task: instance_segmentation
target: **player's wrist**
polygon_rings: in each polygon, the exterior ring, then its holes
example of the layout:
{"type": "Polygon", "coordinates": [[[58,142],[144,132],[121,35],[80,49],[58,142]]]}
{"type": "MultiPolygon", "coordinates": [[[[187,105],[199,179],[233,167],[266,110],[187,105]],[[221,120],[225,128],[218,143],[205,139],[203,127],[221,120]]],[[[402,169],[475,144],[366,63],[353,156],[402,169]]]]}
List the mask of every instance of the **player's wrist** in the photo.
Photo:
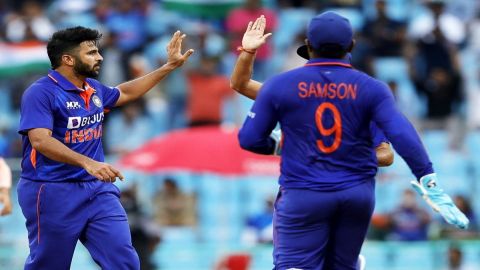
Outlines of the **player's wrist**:
{"type": "Polygon", "coordinates": [[[9,194],[10,190],[10,188],[6,187],[0,187],[0,194],[9,194]]]}
{"type": "Polygon", "coordinates": [[[241,52],[245,52],[249,54],[256,54],[256,52],[257,48],[250,48],[242,46],[238,46],[240,47],[237,47],[237,51],[241,52]]]}

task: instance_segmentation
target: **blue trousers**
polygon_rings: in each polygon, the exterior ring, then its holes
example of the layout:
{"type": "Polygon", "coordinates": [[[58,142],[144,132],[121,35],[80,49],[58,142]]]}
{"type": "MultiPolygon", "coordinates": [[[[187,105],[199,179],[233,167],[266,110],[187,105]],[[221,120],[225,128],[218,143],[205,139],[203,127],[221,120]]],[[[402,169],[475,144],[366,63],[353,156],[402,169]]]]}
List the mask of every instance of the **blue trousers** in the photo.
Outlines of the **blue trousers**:
{"type": "Polygon", "coordinates": [[[25,270],[69,270],[76,244],[79,239],[87,249],[96,263],[104,270],[140,270],[138,255],[132,245],[130,232],[126,214],[119,200],[120,192],[115,185],[99,181],[85,182],[38,182],[21,179],[17,187],[19,204],[26,219],[26,225],[28,233],[30,253],[25,264],[25,270]]]}
{"type": "Polygon", "coordinates": [[[375,204],[374,189],[374,180],[371,179],[350,188],[338,191],[323,192],[304,189],[286,189],[281,187],[275,203],[274,220],[274,260],[275,270],[295,269],[310,270],[355,270],[358,258],[367,230],[375,204]]]}

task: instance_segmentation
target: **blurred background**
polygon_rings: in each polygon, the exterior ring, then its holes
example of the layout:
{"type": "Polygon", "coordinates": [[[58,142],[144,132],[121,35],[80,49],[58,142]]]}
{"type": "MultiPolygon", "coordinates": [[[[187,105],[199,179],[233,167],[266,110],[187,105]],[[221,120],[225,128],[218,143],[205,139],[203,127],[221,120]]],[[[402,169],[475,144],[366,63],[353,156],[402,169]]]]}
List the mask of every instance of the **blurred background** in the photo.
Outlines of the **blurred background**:
{"type": "MultiPolygon", "coordinates": [[[[194,48],[195,52],[186,65],[173,73],[141,100],[110,112],[104,125],[104,144],[109,162],[122,164],[127,181],[118,184],[122,192],[122,201],[129,215],[133,241],[142,261],[142,269],[236,270],[272,268],[272,204],[277,193],[278,160],[271,158],[247,162],[246,169],[229,171],[226,166],[207,168],[198,159],[208,162],[209,150],[198,153],[190,152],[188,139],[168,153],[180,155],[181,164],[171,171],[152,155],[164,153],[171,137],[184,136],[195,126],[209,126],[202,129],[210,140],[212,152],[235,135],[252,103],[229,88],[229,79],[237,54],[236,50],[248,22],[263,14],[267,17],[267,31],[275,33],[258,52],[254,70],[254,79],[262,81],[275,74],[304,64],[304,60],[296,55],[296,48],[303,42],[306,26],[311,17],[328,9],[349,18],[356,32],[356,46],[351,57],[355,67],[389,84],[401,109],[419,131],[444,188],[472,221],[468,231],[459,231],[445,224],[409,187],[412,174],[398,154],[392,167],[379,170],[376,189],[376,208],[367,240],[362,251],[367,259],[367,269],[392,270],[438,269],[453,270],[480,269],[480,242],[477,217],[480,213],[480,130],[480,2],[476,0],[263,0],[45,0],[41,1],[1,0],[0,5],[0,151],[14,171],[14,184],[18,181],[21,147],[20,137],[17,133],[20,98],[26,87],[49,70],[45,44],[52,33],[59,29],[79,25],[98,29],[104,34],[100,46],[104,60],[100,79],[104,84],[113,85],[146,73],[166,62],[166,43],[177,29],[188,34],[183,48],[194,48]],[[167,141],[162,145],[143,145],[159,135],[167,141]]],[[[23,263],[28,253],[27,234],[14,187],[11,192],[15,202],[13,215],[0,219],[0,269],[11,270],[23,269],[23,263]]],[[[83,246],[78,244],[71,268],[81,270],[98,269],[83,246]]],[[[203,138],[190,143],[208,145],[203,138]]]]}

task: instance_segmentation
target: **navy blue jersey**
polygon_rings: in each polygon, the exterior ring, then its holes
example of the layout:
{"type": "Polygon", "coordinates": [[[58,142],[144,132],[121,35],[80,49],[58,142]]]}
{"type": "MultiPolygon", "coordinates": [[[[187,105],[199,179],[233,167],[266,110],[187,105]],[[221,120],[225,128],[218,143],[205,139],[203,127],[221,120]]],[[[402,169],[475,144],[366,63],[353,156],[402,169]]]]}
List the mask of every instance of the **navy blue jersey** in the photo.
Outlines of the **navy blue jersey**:
{"type": "Polygon", "coordinates": [[[86,79],[86,89],[78,89],[58,72],[51,70],[47,76],[41,78],[32,84],[25,92],[22,97],[19,132],[22,136],[23,143],[22,178],[31,180],[52,181],[87,181],[97,179],[81,168],[49,159],[33,149],[27,136],[28,130],[36,128],[45,128],[52,130],[52,137],[60,141],[74,151],[98,161],[103,162],[104,158],[102,143],[102,125],[104,118],[104,111],[114,106],[120,94],[118,89],[107,87],[93,79],[86,79]]]}
{"type": "Polygon", "coordinates": [[[280,184],[288,188],[306,188],[320,190],[338,190],[350,187],[375,176],[377,168],[374,150],[380,134],[372,134],[371,121],[382,130],[395,149],[406,161],[417,178],[433,172],[432,164],[415,130],[408,120],[397,110],[391,90],[383,83],[359,71],[353,69],[346,59],[312,59],[305,66],[277,75],[265,82],[239,134],[239,140],[242,147],[251,151],[264,154],[273,153],[274,141],[268,136],[279,121],[283,134],[283,139],[280,184]]]}

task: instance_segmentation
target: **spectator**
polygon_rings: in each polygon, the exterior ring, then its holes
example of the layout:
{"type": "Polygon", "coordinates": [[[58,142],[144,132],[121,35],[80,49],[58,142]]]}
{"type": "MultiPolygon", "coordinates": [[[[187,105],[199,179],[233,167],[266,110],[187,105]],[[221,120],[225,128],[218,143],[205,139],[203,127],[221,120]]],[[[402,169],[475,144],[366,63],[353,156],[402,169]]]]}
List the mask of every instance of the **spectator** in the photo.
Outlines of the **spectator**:
{"type": "Polygon", "coordinates": [[[462,45],[466,40],[466,28],[464,23],[460,19],[446,11],[446,0],[428,0],[425,1],[427,8],[427,13],[412,20],[409,26],[409,36],[415,39],[420,39],[433,32],[435,28],[438,28],[442,35],[451,43],[458,45],[462,45]]]}
{"type": "Polygon", "coordinates": [[[139,99],[123,107],[119,113],[115,115],[112,115],[110,119],[107,118],[106,135],[108,138],[108,153],[118,155],[124,154],[140,146],[150,138],[152,134],[148,118],[144,113],[144,99],[139,99]]]}
{"type": "Polygon", "coordinates": [[[7,40],[13,42],[36,41],[47,41],[54,31],[55,30],[49,18],[44,15],[42,7],[37,1],[27,1],[23,3],[20,13],[21,14],[13,15],[6,25],[6,36],[7,40]]]}
{"type": "Polygon", "coordinates": [[[261,212],[253,215],[249,217],[247,221],[246,228],[242,236],[243,242],[248,245],[252,245],[264,243],[273,243],[273,220],[274,202],[274,198],[270,197],[265,200],[265,209],[261,212]]]}
{"type": "Polygon", "coordinates": [[[427,231],[430,220],[430,215],[417,204],[415,194],[413,190],[408,189],[403,192],[402,200],[400,204],[390,215],[390,224],[391,232],[388,238],[391,240],[408,241],[420,241],[427,240],[427,231]]]}
{"type": "Polygon", "coordinates": [[[448,267],[442,269],[449,270],[473,270],[478,268],[477,266],[471,265],[464,263],[462,249],[458,246],[454,244],[453,244],[449,246],[448,253],[448,267]]]}
{"type": "Polygon", "coordinates": [[[153,221],[144,213],[142,211],[142,207],[139,203],[137,196],[137,190],[135,185],[122,191],[121,196],[121,202],[126,211],[128,217],[133,245],[137,252],[140,260],[141,270],[152,270],[157,269],[156,265],[152,262],[152,256],[156,248],[161,240],[160,233],[154,229],[153,221]]]}
{"type": "Polygon", "coordinates": [[[450,137],[450,145],[453,149],[457,149],[461,147],[465,133],[464,120],[461,119],[460,108],[464,101],[464,97],[462,87],[462,79],[460,71],[459,56],[456,47],[445,38],[440,28],[436,27],[433,32],[428,34],[417,42],[415,48],[410,47],[409,55],[410,57],[410,76],[418,93],[426,98],[427,108],[426,115],[421,124],[421,129],[448,129],[450,137]]]}
{"type": "Polygon", "coordinates": [[[155,219],[156,223],[162,226],[192,226],[196,225],[196,197],[190,194],[186,194],[180,190],[174,179],[170,178],[166,178],[163,183],[163,188],[157,192],[154,198],[155,219]]]}
{"type": "Polygon", "coordinates": [[[146,16],[145,11],[141,9],[141,6],[137,5],[135,0],[118,0],[114,2],[116,9],[110,12],[105,19],[105,25],[110,33],[114,45],[120,51],[121,55],[120,64],[122,65],[123,79],[130,79],[134,76],[131,72],[129,65],[130,61],[130,57],[136,53],[141,51],[147,40],[146,23],[146,16]]]}
{"type": "Polygon", "coordinates": [[[375,19],[367,21],[363,30],[363,34],[370,43],[374,56],[380,57],[401,56],[403,47],[405,40],[406,29],[404,24],[388,17],[386,13],[386,0],[377,0],[376,3],[377,16],[375,19]]]}
{"type": "Polygon", "coordinates": [[[233,92],[230,88],[229,78],[223,75],[218,74],[218,65],[219,61],[218,57],[206,56],[205,54],[200,61],[199,66],[188,74],[189,91],[188,96],[187,107],[189,123],[189,126],[218,125],[222,123],[223,117],[222,112],[224,101],[233,96],[233,92]]]}

